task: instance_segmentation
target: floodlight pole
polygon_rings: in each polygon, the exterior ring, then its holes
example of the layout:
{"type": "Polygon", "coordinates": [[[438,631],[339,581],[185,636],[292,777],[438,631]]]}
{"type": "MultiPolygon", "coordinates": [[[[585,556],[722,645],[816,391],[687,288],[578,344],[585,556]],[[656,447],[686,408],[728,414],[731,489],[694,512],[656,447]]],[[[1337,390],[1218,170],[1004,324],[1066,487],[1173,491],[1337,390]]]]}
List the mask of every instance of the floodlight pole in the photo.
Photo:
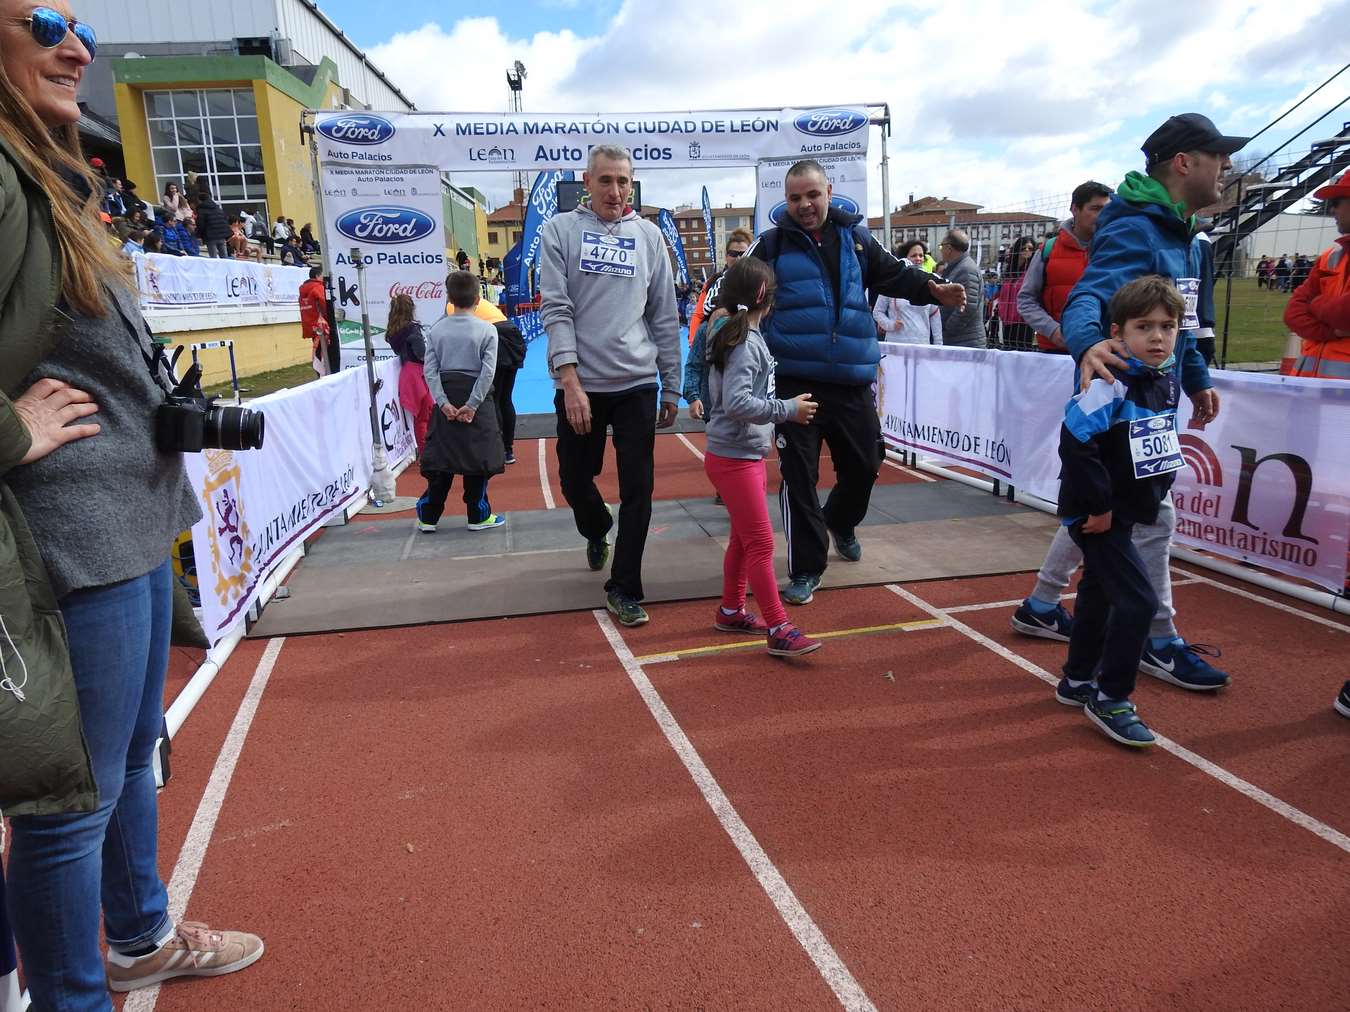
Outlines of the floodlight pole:
{"type": "Polygon", "coordinates": [[[891,208],[890,201],[889,172],[889,160],[887,148],[887,137],[889,133],[891,122],[888,104],[883,104],[884,114],[878,122],[881,127],[881,173],[883,206],[882,227],[884,248],[889,252],[892,248],[891,208]]]}
{"type": "Polygon", "coordinates": [[[379,388],[375,374],[375,354],[372,340],[365,281],[365,266],[361,248],[353,246],[350,251],[349,257],[356,270],[358,291],[362,294],[361,305],[362,328],[366,362],[366,369],[370,398],[370,418],[372,445],[373,471],[370,493],[370,497],[374,506],[381,506],[395,497],[395,483],[386,458],[383,437],[379,423],[379,413],[377,395],[379,388]]]}

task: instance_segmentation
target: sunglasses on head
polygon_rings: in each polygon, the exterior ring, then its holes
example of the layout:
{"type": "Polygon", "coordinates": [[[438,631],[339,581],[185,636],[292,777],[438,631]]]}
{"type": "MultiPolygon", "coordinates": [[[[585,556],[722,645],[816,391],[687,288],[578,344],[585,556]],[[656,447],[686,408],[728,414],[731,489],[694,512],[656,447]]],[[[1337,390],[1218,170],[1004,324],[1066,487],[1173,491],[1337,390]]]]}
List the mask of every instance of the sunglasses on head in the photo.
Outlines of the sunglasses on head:
{"type": "Polygon", "coordinates": [[[28,17],[8,19],[17,24],[27,24],[33,38],[41,47],[49,49],[59,46],[64,40],[69,32],[73,32],[86,49],[91,59],[95,58],[97,47],[97,41],[94,29],[87,24],[66,16],[56,10],[45,7],[39,7],[34,9],[28,17]]]}

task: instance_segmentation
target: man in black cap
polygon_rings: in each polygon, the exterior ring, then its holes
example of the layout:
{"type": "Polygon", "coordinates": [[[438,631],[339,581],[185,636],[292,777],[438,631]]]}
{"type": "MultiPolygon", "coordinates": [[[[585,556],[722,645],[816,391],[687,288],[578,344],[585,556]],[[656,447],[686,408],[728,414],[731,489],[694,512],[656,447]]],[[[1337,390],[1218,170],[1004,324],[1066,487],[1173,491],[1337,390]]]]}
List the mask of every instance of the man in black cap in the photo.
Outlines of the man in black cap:
{"type": "MultiPolygon", "coordinates": [[[[1202,425],[1216,418],[1220,402],[1195,341],[1202,321],[1201,301],[1212,299],[1212,261],[1205,256],[1196,237],[1195,211],[1221,200],[1224,175],[1232,168],[1231,155],[1243,147],[1249,138],[1223,135],[1208,118],[1195,112],[1171,117],[1145,140],[1146,172],[1130,172],[1099,216],[1086,270],[1068,298],[1060,323],[1068,349],[1079,364],[1083,389],[1096,375],[1110,381],[1128,368],[1124,343],[1110,337],[1109,302],[1120,288],[1139,277],[1156,274],[1170,279],[1183,296],[1185,311],[1175,349],[1176,369],[1182,390],[1191,398],[1193,420],[1202,425]]],[[[1132,538],[1160,603],[1140,665],[1142,671],[1188,690],[1213,691],[1229,683],[1227,675],[1204,660],[1205,648],[1190,645],[1177,634],[1173,619],[1168,549],[1176,518],[1170,499],[1164,498],[1155,524],[1134,526],[1132,538]]],[[[1067,586],[1069,574],[1061,563],[1068,557],[1082,558],[1062,528],[1051,548],[1039,580],[1067,586]],[[1049,581],[1047,568],[1058,570],[1049,581]]],[[[1030,634],[1067,640],[1071,618],[1061,607],[1038,618],[1044,630],[1030,634]]]]}

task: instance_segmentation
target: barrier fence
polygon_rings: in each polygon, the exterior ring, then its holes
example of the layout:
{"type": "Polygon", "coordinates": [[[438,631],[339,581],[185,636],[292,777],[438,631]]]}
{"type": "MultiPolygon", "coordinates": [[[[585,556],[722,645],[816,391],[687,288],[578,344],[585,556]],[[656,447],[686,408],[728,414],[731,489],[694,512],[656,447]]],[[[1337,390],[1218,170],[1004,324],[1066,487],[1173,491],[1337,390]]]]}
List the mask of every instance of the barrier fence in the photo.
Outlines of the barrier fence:
{"type": "Polygon", "coordinates": [[[141,306],[148,308],[219,306],[271,306],[298,307],[299,288],[308,278],[307,268],[232,259],[178,256],[153,254],[137,254],[133,257],[141,306]]]}
{"type": "MultiPolygon", "coordinates": [[[[1216,370],[1211,374],[1222,404],[1219,417],[1202,429],[1191,426],[1189,401],[1183,396],[1178,412],[1179,443],[1187,466],[1177,472],[1171,495],[1177,512],[1176,542],[1303,580],[1337,593],[1345,588],[1350,521],[1350,383],[1216,370]]],[[[1064,407],[1075,389],[1077,369],[1068,357],[884,343],[876,397],[887,444],[971,470],[1054,503],[1058,497],[1058,442],[1064,407]]]]}

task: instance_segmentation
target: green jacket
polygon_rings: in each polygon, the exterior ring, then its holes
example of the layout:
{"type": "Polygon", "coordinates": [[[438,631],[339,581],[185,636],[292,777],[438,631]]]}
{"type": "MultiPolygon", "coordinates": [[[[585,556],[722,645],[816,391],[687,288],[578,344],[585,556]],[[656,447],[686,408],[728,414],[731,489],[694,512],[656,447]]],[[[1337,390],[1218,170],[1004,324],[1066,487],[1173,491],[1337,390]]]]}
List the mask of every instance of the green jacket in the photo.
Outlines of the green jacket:
{"type": "Polygon", "coordinates": [[[31,440],[10,399],[21,395],[21,383],[46,356],[58,339],[55,309],[59,296],[61,260],[48,198],[18,164],[11,150],[0,140],[0,619],[0,653],[5,665],[0,677],[0,809],[12,816],[93,810],[99,799],[83,732],[63,620],[43,562],[18,503],[3,479],[30,449],[31,440]]]}

